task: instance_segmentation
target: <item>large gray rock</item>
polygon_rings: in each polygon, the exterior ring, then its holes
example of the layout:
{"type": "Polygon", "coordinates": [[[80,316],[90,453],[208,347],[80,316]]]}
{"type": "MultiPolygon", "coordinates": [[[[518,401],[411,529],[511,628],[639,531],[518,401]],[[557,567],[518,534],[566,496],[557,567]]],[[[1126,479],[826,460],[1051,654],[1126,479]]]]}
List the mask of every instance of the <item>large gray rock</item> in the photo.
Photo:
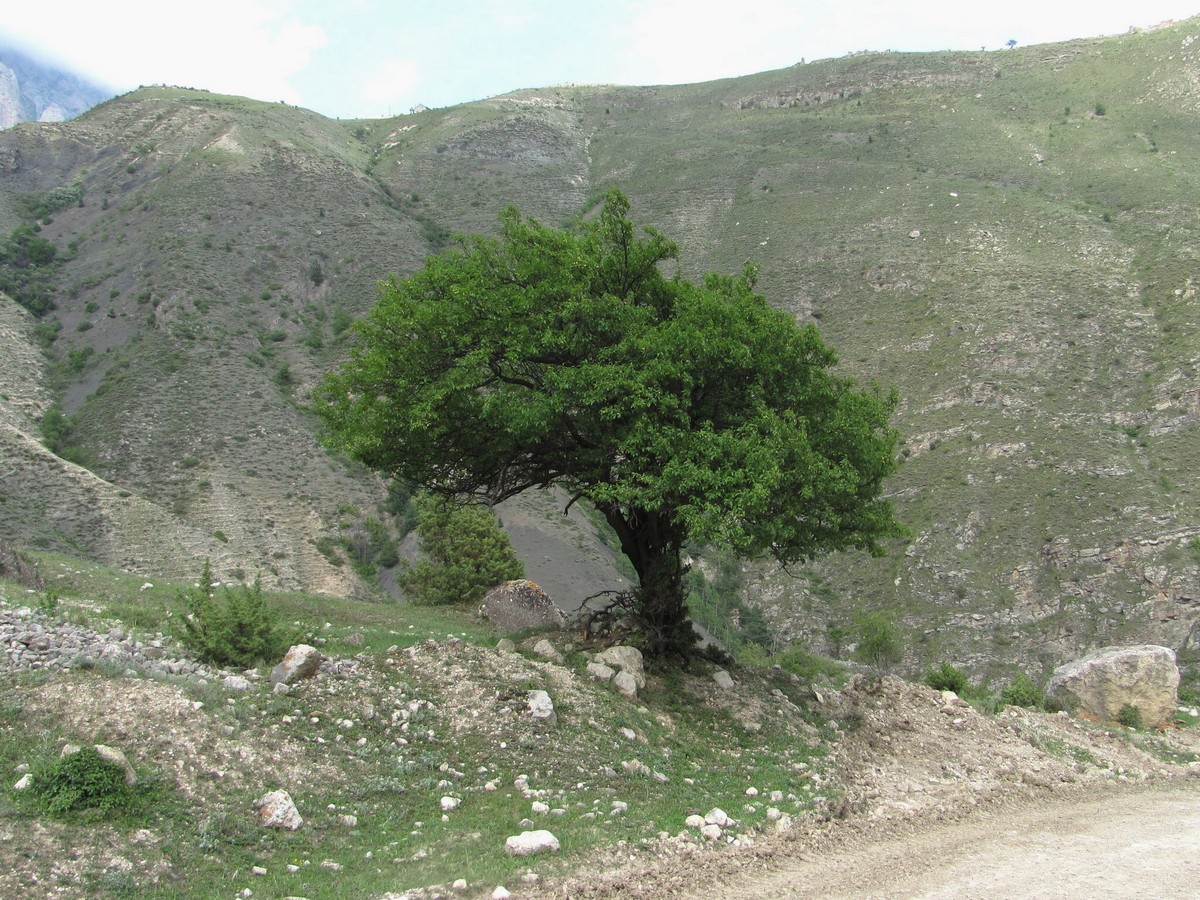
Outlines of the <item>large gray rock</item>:
{"type": "Polygon", "coordinates": [[[1180,678],[1174,651],[1162,646],[1107,647],[1056,669],[1045,688],[1047,698],[1063,706],[1100,720],[1115,721],[1124,707],[1131,706],[1139,710],[1143,724],[1151,727],[1173,720],[1180,678]]]}
{"type": "Polygon", "coordinates": [[[290,648],[281,662],[275,666],[271,674],[271,682],[289,685],[306,678],[311,677],[317,673],[323,656],[316,648],[305,644],[299,644],[290,648]]]}
{"type": "Polygon", "coordinates": [[[277,790],[268,793],[257,799],[254,803],[254,807],[258,810],[260,824],[264,827],[277,828],[292,831],[299,829],[303,825],[303,820],[295,806],[288,792],[283,790],[277,790]]]}
{"type": "Polygon", "coordinates": [[[545,592],[536,583],[523,579],[506,582],[494,588],[485,595],[479,610],[480,615],[501,631],[514,632],[546,628],[563,628],[566,623],[565,617],[545,592]]]}
{"type": "Polygon", "coordinates": [[[533,720],[554,725],[557,719],[552,699],[545,690],[532,690],[527,693],[527,705],[533,720]]]}
{"type": "Polygon", "coordinates": [[[640,651],[634,647],[622,645],[616,645],[606,649],[595,656],[594,661],[611,667],[616,670],[629,673],[634,679],[638,690],[643,690],[646,685],[643,657],[640,651]]]}
{"type": "Polygon", "coordinates": [[[524,831],[520,835],[511,836],[506,840],[505,851],[508,855],[519,856],[525,856],[548,852],[558,852],[560,848],[560,842],[552,833],[546,830],[524,831]]]}

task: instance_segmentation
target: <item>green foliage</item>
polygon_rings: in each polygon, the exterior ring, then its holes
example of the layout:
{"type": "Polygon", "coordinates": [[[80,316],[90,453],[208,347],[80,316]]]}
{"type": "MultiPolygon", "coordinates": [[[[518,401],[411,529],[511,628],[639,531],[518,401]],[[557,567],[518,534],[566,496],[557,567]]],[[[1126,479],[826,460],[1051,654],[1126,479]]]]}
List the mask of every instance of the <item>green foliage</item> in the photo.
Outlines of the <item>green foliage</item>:
{"type": "Polygon", "coordinates": [[[78,752],[66,754],[33,771],[29,792],[36,806],[47,815],[58,816],[86,810],[102,812],[128,812],[137,800],[135,789],[125,783],[125,773],[121,766],[104,758],[92,747],[83,747],[78,752]]]}
{"type": "Polygon", "coordinates": [[[888,671],[903,659],[903,646],[901,634],[898,628],[888,615],[880,611],[876,611],[856,616],[856,625],[859,637],[858,647],[855,652],[856,659],[882,672],[888,671]]]}
{"type": "Polygon", "coordinates": [[[205,662],[223,667],[246,668],[265,662],[275,663],[300,636],[281,624],[276,613],[265,600],[258,578],[251,586],[223,588],[220,599],[213,593],[211,565],[207,558],[198,585],[180,596],[186,607],[186,614],[175,629],[177,638],[199,658],[205,662]]]}
{"type": "Polygon", "coordinates": [[[323,268],[319,260],[314,259],[311,263],[307,271],[307,276],[314,286],[319,286],[325,281],[325,276],[323,268]]]}
{"type": "Polygon", "coordinates": [[[405,280],[388,280],[375,310],[359,327],[361,341],[350,363],[318,390],[318,406],[344,449],[374,468],[448,496],[485,495],[495,503],[532,487],[558,484],[602,513],[639,578],[635,607],[651,654],[690,652],[681,551],[688,542],[722,544],[741,557],[773,556],[784,564],[851,547],[881,553],[881,540],[903,533],[882,493],[883,481],[895,468],[895,433],[887,423],[897,398],[829,373],[837,358],[812,326],[802,326],[754,292],[756,273],[749,265],[739,276],[708,275],[699,283],[664,275],[662,264],[677,257],[677,247],[653,229],[635,230],[626,198],[612,190],[596,221],[571,230],[547,228],[509,208],[502,216],[502,238],[461,237],[454,252],[428,258],[424,269],[405,280]]]}
{"type": "Polygon", "coordinates": [[[784,670],[810,681],[814,681],[823,678],[838,678],[846,674],[843,665],[824,657],[809,652],[800,647],[793,647],[774,657],[773,661],[779,664],[784,670]]]}
{"type": "Polygon", "coordinates": [[[936,690],[947,691],[953,691],[961,695],[968,685],[967,676],[963,671],[944,661],[938,666],[930,669],[924,680],[926,685],[936,690]]]}
{"type": "Polygon", "coordinates": [[[1141,729],[1143,726],[1143,717],[1139,708],[1131,704],[1125,704],[1120,709],[1117,716],[1117,722],[1124,727],[1135,729],[1141,729]]]}
{"type": "Polygon", "coordinates": [[[1045,708],[1045,698],[1042,688],[1024,673],[1020,673],[1000,691],[1000,706],[1009,705],[1037,709],[1045,708]]]}
{"type": "Polygon", "coordinates": [[[1187,544],[1187,549],[1190,557],[1195,564],[1200,565],[1200,538],[1194,538],[1187,544]]]}
{"type": "Polygon", "coordinates": [[[37,236],[37,226],[24,225],[16,228],[8,239],[0,240],[0,291],[6,293],[35,316],[43,317],[56,307],[53,297],[54,280],[58,270],[58,256],[56,247],[51,242],[37,236]]]}
{"type": "Polygon", "coordinates": [[[415,566],[404,564],[398,581],[408,599],[415,604],[432,605],[465,602],[478,602],[489,589],[505,581],[524,577],[524,568],[491,510],[475,502],[458,503],[452,499],[426,493],[417,497],[418,524],[417,529],[423,556],[415,566]]]}

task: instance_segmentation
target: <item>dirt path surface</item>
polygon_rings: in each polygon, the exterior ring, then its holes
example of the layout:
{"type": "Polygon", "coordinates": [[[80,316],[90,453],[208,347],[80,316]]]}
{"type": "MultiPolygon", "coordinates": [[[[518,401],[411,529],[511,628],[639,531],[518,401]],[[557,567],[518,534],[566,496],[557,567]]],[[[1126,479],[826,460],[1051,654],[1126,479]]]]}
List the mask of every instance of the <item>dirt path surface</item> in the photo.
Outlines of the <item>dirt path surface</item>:
{"type": "Polygon", "coordinates": [[[1062,801],[978,814],[915,834],[898,834],[884,840],[854,841],[831,852],[791,857],[769,863],[769,869],[757,874],[742,869],[735,878],[719,881],[686,896],[740,900],[752,898],[928,898],[967,900],[974,898],[1195,898],[1200,887],[1200,790],[1175,786],[1151,792],[1126,792],[1086,802],[1062,801]]]}

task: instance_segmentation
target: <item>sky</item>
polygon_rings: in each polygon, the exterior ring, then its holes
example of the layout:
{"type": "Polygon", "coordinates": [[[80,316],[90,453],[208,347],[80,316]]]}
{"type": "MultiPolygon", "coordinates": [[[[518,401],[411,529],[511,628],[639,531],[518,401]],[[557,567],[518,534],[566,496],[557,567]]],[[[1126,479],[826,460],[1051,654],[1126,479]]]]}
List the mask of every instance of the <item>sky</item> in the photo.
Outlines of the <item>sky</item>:
{"type": "Polygon", "coordinates": [[[337,0],[215,0],[187,4],[149,0],[57,0],[53,4],[11,3],[0,19],[0,40],[120,93],[142,85],[170,84],[298,105],[338,118],[378,118],[407,112],[417,104],[442,107],[527,88],[576,83],[681,84],[749,74],[862,50],[1003,50],[1008,39],[1027,45],[1109,34],[1200,14],[1200,0],[1008,0],[1004,2],[844,0],[745,0],[724,4],[693,0],[337,0]]]}

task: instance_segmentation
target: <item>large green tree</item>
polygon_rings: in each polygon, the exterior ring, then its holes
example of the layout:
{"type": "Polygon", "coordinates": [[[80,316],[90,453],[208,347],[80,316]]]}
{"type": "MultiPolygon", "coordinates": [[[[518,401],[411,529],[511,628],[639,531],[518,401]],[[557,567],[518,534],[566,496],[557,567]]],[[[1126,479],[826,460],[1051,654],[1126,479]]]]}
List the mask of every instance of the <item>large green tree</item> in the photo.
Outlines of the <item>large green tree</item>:
{"type": "Polygon", "coordinates": [[[562,485],[573,500],[591,503],[612,526],[640,581],[633,594],[635,616],[651,653],[685,653],[695,641],[686,616],[683,551],[687,543],[721,543],[743,557],[772,556],[784,564],[851,547],[879,553],[881,540],[902,532],[881,489],[894,467],[896,434],[888,423],[896,398],[831,373],[837,359],[812,326],[801,326],[755,293],[755,270],[749,266],[738,276],[707,275],[698,283],[669,272],[678,248],[655,229],[634,227],[625,196],[612,190],[595,220],[569,229],[548,228],[510,208],[503,213],[500,238],[462,237],[450,252],[429,258],[421,272],[385,283],[376,308],[359,326],[360,343],[340,373],[329,376],[318,392],[318,406],[345,449],[368,465],[446,495],[479,494],[496,503],[531,488],[562,485]]]}

